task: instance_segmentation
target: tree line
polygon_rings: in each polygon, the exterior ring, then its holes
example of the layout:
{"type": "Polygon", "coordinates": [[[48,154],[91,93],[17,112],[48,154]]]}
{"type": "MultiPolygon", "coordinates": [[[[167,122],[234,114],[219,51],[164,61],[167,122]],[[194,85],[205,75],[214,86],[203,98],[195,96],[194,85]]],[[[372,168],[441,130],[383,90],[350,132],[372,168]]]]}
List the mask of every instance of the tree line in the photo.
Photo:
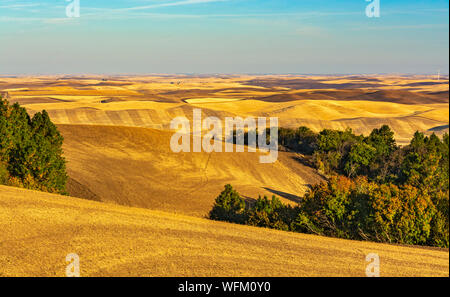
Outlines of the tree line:
{"type": "Polygon", "coordinates": [[[66,168],[66,162],[64,158],[62,149],[63,139],[57,128],[51,121],[48,114],[45,110],[37,113],[32,117],[28,114],[26,110],[17,103],[12,105],[6,100],[0,98],[0,184],[63,194],[65,194],[66,183],[67,179],[66,168]]]}
{"type": "Polygon", "coordinates": [[[279,144],[286,149],[304,154],[308,163],[327,177],[327,181],[313,186],[302,198],[300,203],[295,206],[286,205],[274,196],[270,199],[266,197],[260,198],[253,202],[246,202],[229,184],[217,198],[209,215],[211,219],[296,232],[308,233],[350,239],[395,243],[449,247],[449,137],[447,133],[441,139],[434,134],[427,136],[419,132],[415,133],[409,145],[403,147],[397,146],[391,129],[386,125],[374,130],[368,136],[356,135],[349,129],[342,131],[326,129],[317,134],[305,127],[279,130],[279,144]]]}

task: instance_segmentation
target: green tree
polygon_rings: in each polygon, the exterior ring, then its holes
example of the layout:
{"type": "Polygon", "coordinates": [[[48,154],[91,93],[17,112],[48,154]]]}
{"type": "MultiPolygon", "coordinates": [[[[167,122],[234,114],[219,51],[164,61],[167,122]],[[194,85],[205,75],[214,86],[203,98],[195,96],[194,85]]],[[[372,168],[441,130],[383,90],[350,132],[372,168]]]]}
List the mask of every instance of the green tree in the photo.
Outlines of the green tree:
{"type": "Polygon", "coordinates": [[[280,128],[278,133],[279,141],[279,145],[283,146],[289,149],[303,154],[310,155],[314,153],[317,149],[318,135],[310,129],[306,127],[302,126],[295,130],[294,129],[280,128]]]}
{"type": "Polygon", "coordinates": [[[62,148],[63,139],[56,127],[51,121],[46,111],[36,113],[32,119],[31,119],[26,110],[16,103],[11,106],[7,101],[0,99],[0,183],[6,184],[51,192],[56,192],[64,195],[67,177],[65,164],[62,148]]]}
{"type": "Polygon", "coordinates": [[[283,204],[277,197],[273,196],[272,195],[272,199],[268,199],[266,195],[264,198],[259,197],[257,201],[247,210],[247,219],[246,224],[254,226],[269,228],[287,231],[289,230],[292,218],[292,208],[283,204]]]}
{"type": "Polygon", "coordinates": [[[394,133],[388,125],[384,125],[378,129],[374,129],[368,137],[366,142],[376,149],[376,153],[375,156],[385,158],[389,156],[393,152],[397,149],[396,140],[395,142],[394,133]]]}
{"type": "Polygon", "coordinates": [[[349,177],[352,177],[356,175],[361,171],[363,171],[363,174],[367,172],[367,166],[371,163],[374,158],[376,154],[376,149],[370,145],[363,142],[359,142],[361,143],[357,143],[351,147],[350,151],[347,156],[345,166],[344,164],[344,169],[349,177]]]}
{"type": "Polygon", "coordinates": [[[398,158],[400,155],[396,152],[400,149],[396,144],[394,136],[394,132],[387,125],[383,125],[380,129],[374,129],[368,137],[365,142],[375,148],[375,153],[372,161],[370,165],[368,174],[371,179],[382,183],[387,181],[394,174],[399,163],[398,158]]]}
{"type": "Polygon", "coordinates": [[[11,140],[8,159],[8,169],[11,175],[19,178],[22,180],[30,179],[30,159],[33,153],[32,147],[32,141],[31,120],[28,114],[24,108],[20,107],[18,103],[16,103],[9,108],[9,110],[7,119],[9,123],[8,128],[11,134],[11,140]]]}
{"type": "Polygon", "coordinates": [[[66,183],[67,179],[65,161],[62,149],[63,139],[56,127],[51,121],[46,111],[41,112],[35,114],[31,121],[31,128],[33,135],[32,141],[33,145],[32,147],[33,153],[30,164],[30,170],[33,177],[36,182],[50,190],[62,193],[65,191],[66,183]]]}
{"type": "Polygon", "coordinates": [[[227,222],[241,223],[241,224],[245,222],[245,202],[235,190],[228,184],[218,197],[216,198],[215,203],[212,209],[209,214],[209,217],[214,220],[229,221],[227,222]]]}

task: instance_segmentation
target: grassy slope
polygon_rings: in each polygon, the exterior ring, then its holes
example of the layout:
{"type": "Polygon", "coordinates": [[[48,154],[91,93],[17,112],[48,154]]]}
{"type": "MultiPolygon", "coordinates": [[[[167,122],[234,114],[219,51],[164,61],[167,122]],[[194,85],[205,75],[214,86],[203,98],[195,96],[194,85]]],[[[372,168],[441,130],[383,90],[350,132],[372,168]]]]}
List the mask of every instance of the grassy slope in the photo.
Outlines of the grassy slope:
{"type": "Polygon", "coordinates": [[[365,254],[378,253],[381,259],[381,276],[449,276],[449,254],[447,250],[407,247],[334,239],[231,224],[143,209],[131,208],[32,191],[0,186],[0,276],[63,276],[65,272],[65,256],[70,253],[76,253],[80,256],[81,272],[83,276],[364,276],[365,266],[365,254]]]}

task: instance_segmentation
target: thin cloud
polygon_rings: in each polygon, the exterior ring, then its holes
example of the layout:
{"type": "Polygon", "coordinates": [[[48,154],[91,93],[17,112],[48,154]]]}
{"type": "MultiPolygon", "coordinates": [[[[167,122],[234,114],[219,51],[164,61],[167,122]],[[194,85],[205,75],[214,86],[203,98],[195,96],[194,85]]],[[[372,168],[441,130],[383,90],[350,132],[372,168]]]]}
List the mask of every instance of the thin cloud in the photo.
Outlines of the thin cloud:
{"type": "Polygon", "coordinates": [[[165,3],[148,5],[144,6],[140,6],[127,8],[116,9],[122,11],[128,11],[143,10],[155,8],[164,7],[182,6],[186,5],[203,4],[217,2],[221,2],[230,1],[228,0],[183,0],[185,1],[180,1],[165,3]]]}
{"type": "Polygon", "coordinates": [[[383,30],[381,31],[390,30],[394,30],[398,29],[401,30],[407,30],[428,29],[442,29],[449,28],[449,24],[418,24],[416,25],[402,25],[382,26],[373,26],[356,28],[352,28],[353,31],[374,30],[383,30]]]}
{"type": "Polygon", "coordinates": [[[41,4],[37,3],[24,3],[20,4],[14,4],[0,5],[0,8],[5,9],[16,9],[27,8],[41,6],[41,4]]]}
{"type": "MultiPolygon", "coordinates": [[[[237,18],[235,19],[244,18],[249,18],[247,19],[256,18],[281,17],[315,18],[334,16],[341,16],[360,15],[360,12],[321,12],[317,11],[301,12],[291,12],[269,13],[253,13],[231,14],[182,14],[160,13],[154,13],[134,11],[125,15],[122,10],[108,10],[97,8],[88,8],[84,10],[92,12],[83,14],[84,17],[101,17],[106,18],[111,17],[117,19],[144,18],[148,17],[150,18],[154,17],[165,18],[237,18]],[[118,15],[119,12],[123,14],[118,15]]],[[[213,0],[216,1],[228,1],[226,0],[213,0]]]]}

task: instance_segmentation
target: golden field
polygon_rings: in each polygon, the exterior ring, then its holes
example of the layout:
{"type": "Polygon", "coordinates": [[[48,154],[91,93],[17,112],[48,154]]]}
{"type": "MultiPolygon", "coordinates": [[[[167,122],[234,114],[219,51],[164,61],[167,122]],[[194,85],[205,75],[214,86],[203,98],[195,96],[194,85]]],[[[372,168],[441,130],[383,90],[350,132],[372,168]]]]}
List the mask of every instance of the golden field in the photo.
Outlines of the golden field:
{"type": "Polygon", "coordinates": [[[10,102],[18,102],[31,113],[46,109],[65,137],[64,149],[70,178],[68,191],[72,196],[132,206],[149,208],[203,217],[208,213],[215,197],[228,182],[232,184],[246,197],[277,194],[286,201],[296,201],[309,187],[323,179],[314,170],[296,161],[300,157],[281,151],[275,164],[259,164],[256,153],[227,154],[223,153],[202,153],[174,154],[170,148],[170,121],[182,115],[192,121],[194,108],[201,109],[203,117],[214,116],[223,119],[227,117],[278,117],[280,127],[297,127],[303,125],[317,131],[327,128],[338,129],[352,128],[356,133],[368,134],[373,129],[387,123],[393,130],[399,144],[407,144],[415,131],[442,134],[449,131],[448,79],[438,80],[430,76],[344,76],[340,77],[278,76],[211,76],[155,75],[151,76],[80,76],[0,77],[0,91],[8,94],[10,102]]]}
{"type": "Polygon", "coordinates": [[[73,252],[80,255],[82,275],[93,276],[365,276],[365,254],[378,253],[381,258],[381,276],[449,276],[449,250],[399,246],[340,240],[216,222],[204,219],[224,185],[230,183],[246,198],[275,194],[285,203],[296,203],[310,186],[324,180],[315,170],[301,163],[303,156],[287,152],[279,152],[278,159],[274,164],[259,164],[260,153],[173,153],[170,148],[170,121],[182,115],[192,121],[193,109],[200,108],[204,117],[278,117],[281,127],[307,126],[316,132],[325,128],[340,129],[352,128],[356,133],[366,134],[386,123],[391,127],[399,144],[407,144],[415,131],[442,134],[449,131],[449,92],[448,78],[439,80],[430,76],[248,76],[242,75],[212,76],[157,75],[141,76],[36,76],[0,77],[0,91],[11,103],[18,102],[31,114],[46,109],[65,139],[63,147],[69,176],[68,193],[85,200],[0,186],[0,276],[21,275],[64,276],[65,256],[73,252]]]}
{"type": "Polygon", "coordinates": [[[380,257],[380,276],[449,276],[449,250],[388,245],[344,240],[292,233],[211,221],[204,219],[144,209],[126,207],[14,188],[0,186],[0,276],[65,276],[66,254],[73,253],[80,255],[80,276],[365,276],[366,254],[377,253],[380,257]]]}
{"type": "Polygon", "coordinates": [[[112,77],[88,76],[72,77],[68,76],[12,77],[0,77],[0,90],[9,94],[12,102],[19,102],[32,113],[45,109],[49,112],[54,122],[60,124],[103,125],[153,128],[165,130],[169,129],[170,121],[176,116],[185,116],[191,120],[193,108],[201,108],[205,115],[223,118],[227,116],[278,117],[282,127],[308,126],[316,132],[325,128],[342,129],[349,127],[358,133],[367,133],[383,124],[389,124],[396,134],[398,142],[404,145],[416,130],[426,131],[433,129],[437,132],[448,131],[448,79],[438,80],[431,76],[344,76],[340,77],[278,76],[155,76],[124,76],[112,77]]]}
{"type": "Polygon", "coordinates": [[[295,154],[280,151],[278,161],[272,164],[259,164],[259,153],[173,153],[170,148],[171,133],[167,131],[132,127],[60,125],[59,128],[65,138],[64,151],[69,163],[68,173],[71,178],[68,189],[72,196],[90,198],[94,200],[110,202],[125,205],[155,209],[203,217],[208,213],[217,194],[221,192],[225,184],[232,183],[243,195],[254,198],[264,194],[271,196],[277,192],[285,202],[293,202],[306,191],[308,185],[320,182],[322,179],[313,169],[295,161],[295,154]]]}

